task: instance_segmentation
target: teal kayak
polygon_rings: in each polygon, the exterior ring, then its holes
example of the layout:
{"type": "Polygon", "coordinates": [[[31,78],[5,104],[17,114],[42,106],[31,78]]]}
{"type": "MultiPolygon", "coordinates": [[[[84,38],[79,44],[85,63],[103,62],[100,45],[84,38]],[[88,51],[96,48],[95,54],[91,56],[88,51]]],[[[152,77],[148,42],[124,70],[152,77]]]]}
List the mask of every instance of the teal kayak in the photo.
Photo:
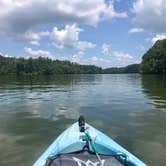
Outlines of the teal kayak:
{"type": "Polygon", "coordinates": [[[46,150],[38,159],[33,165],[34,166],[72,166],[110,166],[124,166],[122,165],[131,166],[146,166],[146,164],[125,149],[106,135],[88,124],[83,122],[76,122],[62,133],[46,150]]]}

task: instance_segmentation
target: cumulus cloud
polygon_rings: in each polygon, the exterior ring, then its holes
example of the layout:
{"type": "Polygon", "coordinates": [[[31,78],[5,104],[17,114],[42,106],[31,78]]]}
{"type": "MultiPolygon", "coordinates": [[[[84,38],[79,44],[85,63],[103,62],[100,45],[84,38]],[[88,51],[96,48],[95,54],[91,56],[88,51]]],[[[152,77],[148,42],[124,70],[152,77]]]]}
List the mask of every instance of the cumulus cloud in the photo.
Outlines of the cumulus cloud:
{"type": "Polygon", "coordinates": [[[91,59],[91,60],[97,62],[95,61],[99,61],[97,60],[100,59],[95,56],[94,55],[91,59]]]}
{"type": "Polygon", "coordinates": [[[81,31],[82,33],[83,29],[79,28],[77,24],[70,24],[72,25],[67,25],[63,28],[59,29],[56,27],[54,27],[52,31],[43,31],[39,32],[27,31],[24,35],[20,37],[20,40],[23,40],[29,42],[29,44],[39,46],[41,41],[43,37],[47,37],[49,41],[51,41],[54,46],[59,49],[66,49],[66,48],[70,49],[74,49],[80,51],[85,51],[86,49],[95,48],[96,46],[96,44],[86,41],[80,41],[79,36],[81,31]]]}
{"type": "Polygon", "coordinates": [[[31,29],[38,26],[52,24],[58,25],[63,24],[70,24],[75,22],[79,24],[96,25],[103,20],[114,18],[123,18],[127,16],[126,12],[119,13],[115,11],[113,2],[107,3],[103,0],[65,0],[27,0],[0,0],[0,33],[16,37],[20,34],[22,34],[31,29]]]}
{"type": "Polygon", "coordinates": [[[76,49],[81,50],[83,51],[87,49],[94,48],[96,47],[96,44],[86,41],[78,41],[76,48],[76,49]]]}
{"type": "Polygon", "coordinates": [[[62,48],[66,47],[71,48],[75,47],[76,44],[79,39],[79,34],[81,30],[82,32],[82,29],[78,28],[76,24],[72,24],[74,25],[66,25],[64,29],[60,30],[59,31],[57,27],[54,27],[53,31],[51,35],[52,40],[54,40],[54,45],[58,48],[62,48]]]}
{"type": "Polygon", "coordinates": [[[135,58],[131,55],[128,53],[127,53],[120,51],[114,51],[113,54],[114,59],[115,57],[114,62],[115,65],[116,63],[116,66],[124,66],[135,63],[140,63],[141,59],[135,58]]]}
{"type": "Polygon", "coordinates": [[[80,51],[78,52],[72,56],[71,60],[74,62],[79,63],[81,63],[84,53],[83,51],[80,51]]]}
{"type": "Polygon", "coordinates": [[[141,58],[137,58],[133,56],[128,53],[127,53],[120,51],[111,51],[110,54],[110,56],[95,56],[97,55],[91,56],[92,57],[85,59],[87,60],[81,59],[80,63],[81,62],[88,64],[91,64],[103,67],[103,68],[110,67],[121,67],[126,66],[130,64],[136,63],[140,63],[141,62],[141,58]]]}
{"type": "Polygon", "coordinates": [[[164,34],[157,34],[152,38],[151,42],[154,44],[157,40],[161,40],[166,39],[166,33],[162,33],[164,34]]]}
{"type": "Polygon", "coordinates": [[[63,60],[68,60],[72,62],[77,62],[75,63],[83,64],[96,65],[102,67],[120,67],[135,63],[140,63],[141,59],[140,58],[136,58],[129,54],[130,53],[125,53],[121,51],[113,51],[111,52],[111,56],[102,56],[94,55],[90,56],[90,54],[88,57],[83,54],[86,54],[82,51],[79,51],[74,54],[62,55],[52,55],[49,51],[43,50],[33,50],[32,48],[26,47],[25,48],[25,52],[32,57],[36,58],[39,57],[47,57],[54,60],[56,59],[63,60]]]}
{"type": "Polygon", "coordinates": [[[26,47],[24,49],[26,53],[30,54],[31,56],[36,58],[39,57],[47,57],[53,59],[54,59],[54,57],[49,51],[41,50],[33,50],[32,48],[26,47]]]}
{"type": "Polygon", "coordinates": [[[84,57],[81,58],[79,63],[84,64],[89,64],[98,66],[103,67],[110,67],[112,64],[113,66],[112,61],[109,57],[106,58],[98,56],[93,55],[95,56],[92,56],[88,58],[85,59],[84,57]]]}
{"type": "Polygon", "coordinates": [[[105,43],[103,44],[102,44],[101,48],[103,56],[104,55],[109,55],[110,53],[110,45],[105,43]]]}
{"type": "Polygon", "coordinates": [[[148,31],[151,31],[157,33],[162,33],[166,32],[166,23],[165,19],[166,11],[166,0],[158,0],[154,1],[150,0],[137,0],[137,1],[133,3],[133,12],[136,14],[135,19],[135,23],[140,27],[148,31]]]}
{"type": "Polygon", "coordinates": [[[86,60],[84,57],[84,53],[83,51],[79,51],[74,54],[62,55],[54,55],[50,52],[45,50],[37,49],[39,50],[33,50],[33,49],[29,47],[26,47],[24,48],[25,52],[30,56],[27,56],[27,58],[31,57],[34,58],[42,57],[49,58],[53,60],[57,59],[60,60],[67,60],[73,62],[79,63],[81,64],[85,64],[86,60]]]}
{"type": "Polygon", "coordinates": [[[134,33],[143,32],[145,30],[142,28],[133,28],[129,30],[129,33],[134,33]]]}
{"type": "Polygon", "coordinates": [[[104,19],[117,18],[126,18],[127,17],[127,13],[125,12],[123,12],[119,13],[115,11],[114,6],[114,1],[109,1],[109,3],[107,4],[109,4],[105,9],[103,13],[103,18],[100,19],[104,19]]]}
{"type": "Polygon", "coordinates": [[[53,45],[56,46],[56,47],[61,49],[66,48],[70,48],[78,50],[82,50],[83,51],[89,48],[94,48],[96,45],[90,42],[86,41],[79,41],[79,35],[81,31],[83,31],[84,30],[80,28],[76,25],[78,24],[75,24],[71,25],[66,25],[65,28],[60,30],[56,27],[55,26],[50,36],[53,41],[53,45]]]}
{"type": "Polygon", "coordinates": [[[39,42],[41,39],[40,35],[37,33],[32,32],[28,32],[26,33],[24,34],[26,35],[21,36],[22,39],[29,42],[32,46],[33,45],[39,46],[41,44],[39,42]]]}
{"type": "Polygon", "coordinates": [[[40,44],[40,40],[44,37],[48,37],[50,34],[50,32],[48,31],[35,32],[31,31],[27,31],[22,37],[21,35],[21,39],[27,41],[32,45],[36,45],[39,46],[40,44]]]}
{"type": "Polygon", "coordinates": [[[114,56],[118,58],[118,60],[122,60],[126,59],[129,60],[134,59],[132,58],[134,57],[127,53],[121,52],[119,52],[115,51],[114,54],[114,56]]]}
{"type": "Polygon", "coordinates": [[[91,59],[91,61],[95,63],[96,64],[97,64],[101,66],[100,62],[101,63],[104,65],[106,63],[110,63],[112,61],[108,58],[104,58],[95,56],[92,56],[91,59]]]}

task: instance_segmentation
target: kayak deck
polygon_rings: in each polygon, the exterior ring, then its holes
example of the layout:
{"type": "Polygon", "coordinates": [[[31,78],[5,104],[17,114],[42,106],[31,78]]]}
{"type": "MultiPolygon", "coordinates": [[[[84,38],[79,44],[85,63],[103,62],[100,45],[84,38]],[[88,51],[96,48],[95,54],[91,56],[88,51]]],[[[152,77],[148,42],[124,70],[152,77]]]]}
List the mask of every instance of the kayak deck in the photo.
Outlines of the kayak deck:
{"type": "MultiPolygon", "coordinates": [[[[67,154],[63,154],[57,155],[48,159],[46,165],[47,166],[81,166],[79,165],[88,166],[99,166],[99,161],[94,153],[90,153],[86,151],[83,151],[74,153],[67,154]]],[[[100,155],[101,158],[104,165],[105,166],[125,166],[122,163],[117,160],[114,156],[104,155],[100,155]]]]}
{"type": "MultiPolygon", "coordinates": [[[[83,150],[86,144],[84,140],[85,138],[85,133],[80,132],[79,127],[77,122],[63,132],[48,148],[39,158],[34,164],[33,166],[45,166],[48,159],[49,158],[56,156],[60,154],[67,154],[83,150]]],[[[85,122],[85,127],[88,128],[88,132],[94,141],[97,151],[99,155],[108,155],[115,156],[115,155],[119,156],[118,160],[122,163],[128,163],[124,165],[131,166],[147,166],[144,163],[132,154],[118,144],[110,138],[103,133],[86,123],[85,122]]],[[[90,149],[91,152],[94,152],[93,149],[90,149]]],[[[96,165],[94,166],[99,166],[97,165],[96,165]]]]}

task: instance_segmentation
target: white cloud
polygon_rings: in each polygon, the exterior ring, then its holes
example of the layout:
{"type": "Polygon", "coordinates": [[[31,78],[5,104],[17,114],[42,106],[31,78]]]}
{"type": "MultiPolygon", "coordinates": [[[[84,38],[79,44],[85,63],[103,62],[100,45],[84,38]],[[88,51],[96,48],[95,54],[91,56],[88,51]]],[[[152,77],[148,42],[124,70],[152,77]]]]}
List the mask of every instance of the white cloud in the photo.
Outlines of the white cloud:
{"type": "Polygon", "coordinates": [[[83,30],[76,25],[78,24],[74,24],[70,25],[67,25],[63,28],[65,29],[59,29],[56,27],[53,28],[52,32],[47,31],[35,32],[31,31],[27,31],[21,39],[29,42],[30,44],[39,46],[40,44],[40,40],[44,37],[48,37],[52,40],[52,44],[56,47],[60,49],[68,48],[73,49],[84,51],[87,49],[94,48],[96,47],[96,44],[86,41],[80,41],[79,39],[79,35],[83,30]]]}
{"type": "Polygon", "coordinates": [[[125,53],[121,51],[115,51],[114,50],[113,55],[114,66],[124,66],[135,63],[140,63],[141,59],[139,58],[135,58],[131,55],[129,53],[125,53]]]}
{"type": "Polygon", "coordinates": [[[49,51],[41,50],[34,50],[31,48],[25,47],[24,49],[26,53],[27,53],[36,58],[39,57],[47,57],[53,59],[54,59],[54,57],[49,51]]]}
{"type": "Polygon", "coordinates": [[[50,35],[50,32],[49,31],[45,31],[37,32],[27,31],[22,37],[21,35],[21,39],[29,42],[30,44],[39,46],[40,44],[40,40],[43,38],[41,37],[46,37],[50,35]]]}
{"type": "Polygon", "coordinates": [[[140,27],[148,31],[151,31],[157,33],[162,33],[166,32],[166,23],[165,19],[166,13],[166,0],[137,0],[137,1],[133,3],[133,12],[136,14],[135,19],[135,23],[140,27]]]}
{"type": "Polygon", "coordinates": [[[75,47],[79,39],[79,34],[81,30],[82,32],[82,29],[78,28],[79,27],[75,24],[72,25],[66,25],[64,29],[60,30],[59,31],[57,27],[54,27],[53,31],[51,35],[51,37],[54,41],[54,45],[58,48],[63,48],[68,47],[66,48],[71,48],[75,47]]]}
{"type": "Polygon", "coordinates": [[[110,67],[121,67],[126,66],[130,64],[139,63],[141,62],[141,58],[136,58],[128,53],[127,53],[120,51],[112,51],[111,53],[110,51],[110,56],[93,56],[89,58],[88,57],[85,61],[85,59],[81,59],[81,63],[91,64],[103,67],[103,68],[110,67]]]}
{"type": "Polygon", "coordinates": [[[78,53],[73,55],[71,59],[70,59],[72,62],[81,63],[84,53],[83,51],[79,51],[78,53]]]}
{"type": "Polygon", "coordinates": [[[155,37],[152,38],[151,42],[154,44],[157,40],[161,40],[166,39],[166,33],[162,34],[156,34],[155,37]]]}
{"type": "Polygon", "coordinates": [[[34,27],[51,24],[56,24],[56,26],[62,24],[70,24],[75,22],[79,24],[96,25],[103,20],[114,18],[123,18],[127,16],[126,12],[119,13],[115,11],[113,2],[107,3],[103,0],[65,0],[23,0],[0,0],[0,33],[8,35],[6,36],[11,36],[16,38],[19,34],[23,34],[29,30],[32,30],[34,27]]]}
{"type": "MultiPolygon", "coordinates": [[[[74,54],[60,55],[53,55],[51,52],[44,50],[39,49],[35,50],[29,47],[25,47],[24,49],[27,54],[27,55],[24,56],[24,58],[28,58],[30,57],[34,58],[43,57],[47,57],[54,60],[56,59],[63,60],[67,60],[81,64],[96,65],[104,68],[109,67],[120,67],[135,63],[140,63],[141,59],[142,58],[136,58],[130,55],[129,53],[125,53],[121,51],[113,51],[111,52],[111,56],[91,55],[93,56],[87,55],[89,56],[85,55],[84,51],[79,51],[74,54]]],[[[12,57],[8,55],[2,54],[3,55],[10,57],[12,57]]],[[[19,57],[18,55],[17,57],[19,57]]],[[[20,57],[22,57],[21,55],[20,57]]]]}
{"type": "Polygon", "coordinates": [[[99,56],[92,56],[92,57],[85,59],[82,60],[83,65],[84,64],[88,64],[95,65],[101,67],[110,67],[112,64],[112,59],[111,61],[110,57],[106,57],[106,58],[99,56]]]}
{"type": "Polygon", "coordinates": [[[83,51],[87,49],[94,48],[96,47],[96,44],[90,42],[84,41],[78,41],[77,46],[76,44],[76,49],[81,50],[83,51]]]}
{"type": "Polygon", "coordinates": [[[127,13],[125,12],[119,13],[115,11],[114,6],[114,1],[110,1],[108,7],[107,5],[107,9],[106,7],[104,11],[103,14],[104,12],[103,17],[104,15],[103,19],[116,18],[126,18],[127,17],[127,13]]]}
{"type": "Polygon", "coordinates": [[[101,48],[102,50],[102,54],[105,55],[109,55],[110,53],[110,45],[109,45],[105,43],[103,44],[102,44],[101,48]]]}
{"type": "Polygon", "coordinates": [[[38,45],[40,45],[39,41],[34,41],[36,40],[28,42],[32,45],[40,46],[38,45]]]}
{"type": "Polygon", "coordinates": [[[128,59],[129,60],[133,59],[133,55],[132,57],[130,54],[122,52],[118,52],[116,51],[114,52],[114,56],[118,58],[118,60],[128,59]]]}
{"type": "Polygon", "coordinates": [[[93,61],[98,61],[98,58],[95,56],[94,56],[90,59],[93,61]]]}
{"type": "Polygon", "coordinates": [[[63,60],[67,60],[73,62],[75,62],[81,64],[85,64],[86,58],[84,58],[84,52],[83,51],[79,51],[73,54],[63,55],[56,55],[56,59],[63,60]]]}
{"type": "Polygon", "coordinates": [[[109,63],[112,61],[108,58],[104,58],[95,56],[92,56],[91,60],[93,63],[94,61],[96,65],[100,65],[100,67],[102,63],[104,66],[105,63],[109,63]]]}
{"type": "Polygon", "coordinates": [[[134,33],[143,32],[145,30],[141,28],[133,28],[129,30],[129,33],[134,33]]]}
{"type": "Polygon", "coordinates": [[[94,48],[96,45],[90,42],[86,41],[79,41],[79,35],[81,31],[83,31],[84,30],[80,28],[76,25],[78,24],[74,24],[72,25],[66,25],[64,29],[58,30],[58,28],[56,27],[54,27],[53,31],[50,35],[50,36],[53,41],[53,45],[57,47],[58,48],[62,49],[66,48],[70,48],[78,50],[82,50],[83,51],[89,48],[94,48]]]}
{"type": "Polygon", "coordinates": [[[33,33],[35,32],[28,31],[28,33],[27,31],[23,37],[22,36],[23,40],[24,40],[24,39],[30,43],[30,44],[35,45],[40,45],[39,41],[40,41],[41,38],[39,34],[37,33],[33,33]]]}
{"type": "Polygon", "coordinates": [[[43,57],[47,57],[53,60],[57,59],[59,60],[63,60],[61,61],[67,60],[73,62],[79,63],[81,64],[85,64],[86,59],[84,57],[84,53],[83,51],[79,51],[74,54],[62,55],[63,54],[57,55],[59,54],[55,55],[51,54],[51,52],[44,50],[33,50],[32,48],[26,47],[24,49],[26,53],[28,53],[29,56],[23,56],[26,58],[32,57],[33,58],[43,57]]]}

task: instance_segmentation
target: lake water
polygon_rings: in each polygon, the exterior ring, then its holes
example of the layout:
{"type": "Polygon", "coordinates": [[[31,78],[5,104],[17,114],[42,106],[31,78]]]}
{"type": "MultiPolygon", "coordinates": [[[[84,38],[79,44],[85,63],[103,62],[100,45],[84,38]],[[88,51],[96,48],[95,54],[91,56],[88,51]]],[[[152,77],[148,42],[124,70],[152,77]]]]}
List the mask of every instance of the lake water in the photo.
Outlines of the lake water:
{"type": "Polygon", "coordinates": [[[131,152],[136,155],[150,166],[162,166],[166,165],[166,77],[149,75],[142,76],[138,74],[119,74],[115,75],[74,75],[47,77],[35,77],[37,78],[26,77],[22,78],[18,77],[0,77],[0,166],[30,166],[41,154],[45,149],[61,132],[78,119],[80,114],[85,116],[87,122],[91,124],[111,137],[120,144],[131,152]]]}

